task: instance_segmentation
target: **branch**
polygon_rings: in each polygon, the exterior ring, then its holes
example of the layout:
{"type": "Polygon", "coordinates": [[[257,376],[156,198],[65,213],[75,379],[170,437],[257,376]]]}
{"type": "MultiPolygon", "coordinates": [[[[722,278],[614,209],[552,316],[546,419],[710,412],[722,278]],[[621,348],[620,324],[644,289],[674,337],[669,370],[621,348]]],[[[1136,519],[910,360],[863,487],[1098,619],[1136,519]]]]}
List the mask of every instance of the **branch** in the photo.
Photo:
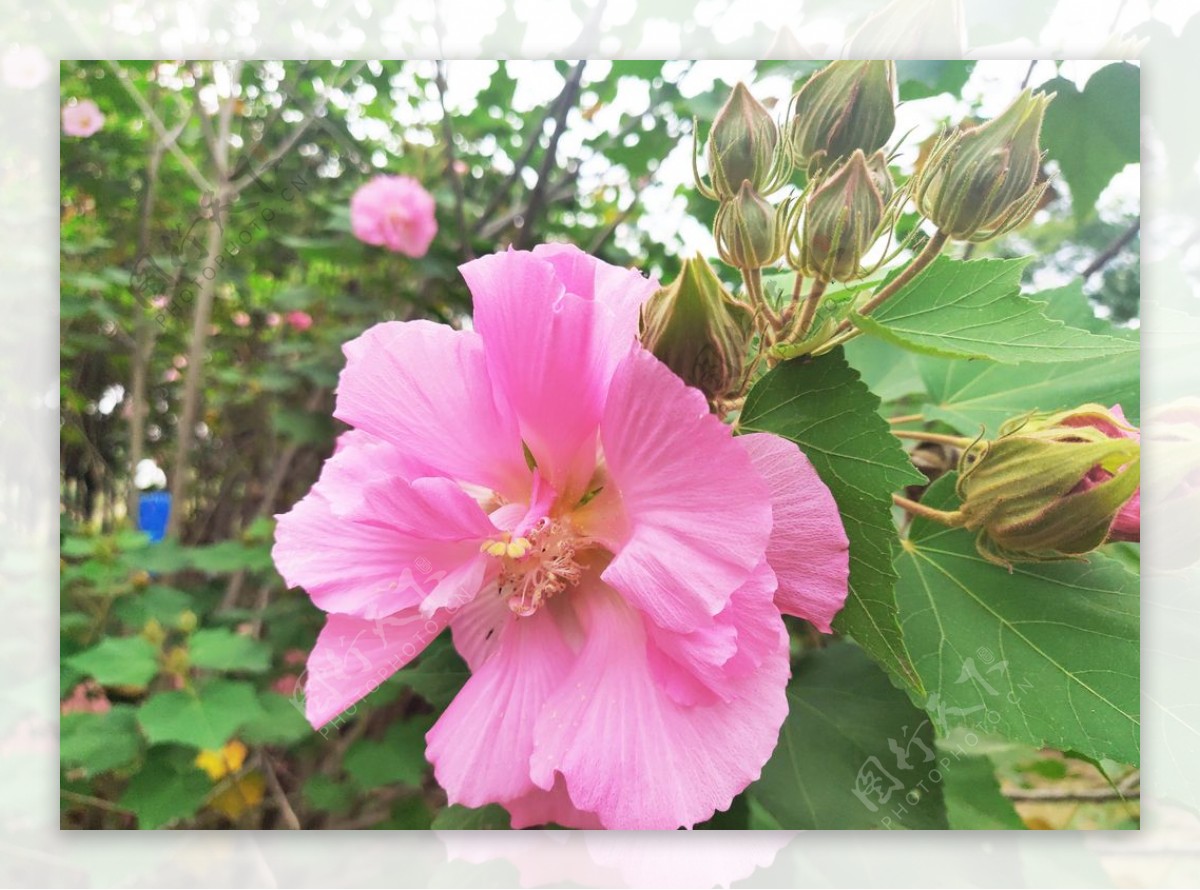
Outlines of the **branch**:
{"type": "Polygon", "coordinates": [[[550,172],[556,160],[558,143],[565,129],[566,119],[577,98],[584,69],[587,65],[587,60],[579,60],[568,76],[559,107],[554,119],[554,129],[537,174],[537,181],[530,198],[516,246],[520,248],[527,246],[535,231],[538,218],[545,206],[550,172]]]}
{"type": "Polygon", "coordinates": [[[1087,789],[1075,790],[1051,788],[1042,789],[1011,789],[1003,792],[1004,796],[1012,802],[1063,803],[1098,803],[1135,801],[1140,800],[1140,790],[1123,791],[1118,788],[1087,789]]]}
{"type": "Polygon", "coordinates": [[[1121,252],[1137,235],[1140,230],[1140,215],[1133,222],[1127,229],[1095,258],[1080,274],[1082,281],[1086,282],[1090,277],[1098,272],[1121,252]]]}
{"type": "Polygon", "coordinates": [[[462,181],[456,166],[457,160],[454,144],[454,130],[446,105],[446,95],[447,87],[444,62],[438,59],[435,63],[435,83],[437,88],[442,115],[441,124],[445,148],[446,175],[450,182],[455,198],[455,215],[460,238],[460,254],[465,262],[474,258],[465,216],[465,198],[462,181]]]}
{"type": "Polygon", "coordinates": [[[264,751],[261,758],[264,773],[281,817],[289,830],[301,830],[302,826],[282,787],[270,758],[264,751]]]}

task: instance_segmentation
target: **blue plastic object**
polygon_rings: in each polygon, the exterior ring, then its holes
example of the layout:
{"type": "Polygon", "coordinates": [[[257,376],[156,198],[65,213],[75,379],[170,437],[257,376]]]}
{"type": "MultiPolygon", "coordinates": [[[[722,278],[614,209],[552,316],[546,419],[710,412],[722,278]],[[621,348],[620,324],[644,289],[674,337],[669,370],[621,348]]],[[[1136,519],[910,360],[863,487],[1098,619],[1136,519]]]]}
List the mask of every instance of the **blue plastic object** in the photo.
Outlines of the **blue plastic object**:
{"type": "Polygon", "coordinates": [[[139,529],[147,534],[152,544],[161,541],[164,537],[170,514],[171,504],[171,496],[169,492],[163,491],[152,491],[140,494],[139,499],[138,523],[139,529]]]}

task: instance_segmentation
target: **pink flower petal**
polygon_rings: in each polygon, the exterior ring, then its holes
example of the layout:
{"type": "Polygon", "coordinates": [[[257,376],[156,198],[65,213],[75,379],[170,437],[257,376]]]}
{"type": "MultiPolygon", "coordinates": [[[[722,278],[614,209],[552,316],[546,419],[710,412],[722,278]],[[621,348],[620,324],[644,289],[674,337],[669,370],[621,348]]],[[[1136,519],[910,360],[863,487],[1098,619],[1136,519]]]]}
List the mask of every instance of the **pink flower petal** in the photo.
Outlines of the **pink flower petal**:
{"type": "Polygon", "coordinates": [[[351,198],[350,207],[351,227],[355,237],[371,245],[384,247],[417,259],[426,254],[438,230],[434,199],[414,178],[406,176],[377,176],[359,188],[351,198]]]}
{"type": "MultiPolygon", "coordinates": [[[[495,530],[476,502],[451,480],[426,477],[409,482],[396,476],[370,477],[364,467],[356,477],[353,471],[374,443],[359,441],[358,447],[348,445],[329,460],[322,477],[305,498],[278,519],[273,559],[288,585],[303,587],[321,609],[374,619],[420,603],[427,614],[440,607],[471,599],[481,588],[488,565],[478,546],[495,530]]],[[[375,472],[386,472],[387,464],[375,465],[375,472]]]]}
{"type": "Polygon", "coordinates": [[[515,420],[509,411],[498,409],[486,368],[480,335],[425,321],[383,323],[373,327],[344,347],[348,360],[339,380],[335,417],[388,442],[431,469],[431,475],[443,475],[518,496],[529,485],[529,477],[515,420]]]}
{"type": "Polygon", "coordinates": [[[728,427],[710,413],[703,394],[687,386],[646,350],[632,352],[614,376],[601,428],[610,488],[592,503],[599,533],[618,539],[609,541],[616,555],[602,577],[662,627],[681,632],[701,627],[725,607],[733,591],[743,584],[763,558],[771,528],[770,493],[743,448],[735,442],[728,427]]]}
{"type": "Polygon", "coordinates": [[[656,681],[647,663],[646,639],[640,615],[611,590],[599,584],[576,592],[586,640],[573,668],[543,708],[536,724],[532,779],[542,789],[551,790],[561,773],[575,808],[596,813],[607,829],[672,829],[701,822],[730,805],[734,797],[758,777],[776,745],[778,733],[787,712],[786,685],[789,674],[787,640],[781,619],[775,614],[774,646],[757,668],[739,679],[734,700],[689,708],[676,702],[656,681]]]}
{"type": "Polygon", "coordinates": [[[349,709],[422,651],[446,625],[447,616],[443,613],[431,618],[422,615],[414,608],[372,621],[339,614],[330,615],[308,660],[304,685],[306,716],[313,728],[319,728],[349,709]]]}
{"type": "Polygon", "coordinates": [[[534,789],[529,768],[535,722],[547,698],[557,689],[570,669],[574,657],[564,641],[551,611],[545,608],[533,616],[509,623],[491,655],[476,669],[427,736],[427,759],[433,764],[436,780],[446,791],[450,802],[473,807],[520,797],[534,789]]]}
{"type": "Polygon", "coordinates": [[[773,526],[766,556],[779,581],[775,601],[781,611],[808,620],[824,633],[831,633],[831,622],[844,603],[848,593],[849,545],[835,500],[808,460],[795,444],[772,434],[750,434],[735,438],[749,455],[772,492],[773,526]]]}
{"type": "Polygon", "coordinates": [[[504,393],[520,420],[521,433],[548,482],[565,497],[580,495],[595,463],[595,438],[610,379],[621,359],[634,348],[638,330],[640,304],[654,292],[654,284],[632,271],[615,269],[567,245],[531,253],[513,250],[480,258],[460,267],[474,298],[474,325],[484,339],[488,367],[495,385],[504,393]]]}
{"type": "Polygon", "coordinates": [[[503,802],[503,806],[508,810],[511,816],[511,828],[516,829],[553,824],[567,828],[587,830],[602,829],[603,825],[595,814],[583,812],[574,806],[567,792],[565,783],[560,775],[553,788],[549,791],[536,788],[521,797],[503,802]]]}

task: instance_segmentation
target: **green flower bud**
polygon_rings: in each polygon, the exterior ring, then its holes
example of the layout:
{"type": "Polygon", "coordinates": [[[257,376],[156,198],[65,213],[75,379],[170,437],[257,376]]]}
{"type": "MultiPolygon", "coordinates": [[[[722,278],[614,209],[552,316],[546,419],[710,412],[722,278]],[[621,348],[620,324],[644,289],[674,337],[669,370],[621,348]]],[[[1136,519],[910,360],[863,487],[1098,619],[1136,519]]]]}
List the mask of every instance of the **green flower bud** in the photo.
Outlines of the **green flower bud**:
{"type": "Polygon", "coordinates": [[[997,118],[981,125],[945,135],[935,147],[918,176],[915,197],[920,212],[951,238],[973,241],[985,241],[1024,224],[1037,208],[1048,184],[1036,183],[1041,160],[1040,131],[1046,107],[1054,96],[1026,90],[997,118]]]}
{"type": "Polygon", "coordinates": [[[759,194],[771,194],[786,181],[788,170],[780,151],[778,127],[768,110],[754,98],[743,83],[738,83],[713,122],[707,144],[707,159],[712,191],[717,199],[723,200],[735,197],[744,181],[748,181],[759,194]]]}
{"type": "Polygon", "coordinates": [[[860,260],[876,241],[884,214],[884,203],[863,153],[857,149],[848,161],[844,162],[809,196],[805,210],[801,232],[799,267],[805,274],[825,280],[848,281],[862,276],[863,271],[860,260]]]}
{"type": "Polygon", "coordinates": [[[880,149],[867,160],[867,167],[870,172],[872,181],[878,190],[885,206],[889,204],[896,191],[885,153],[880,149]]]}
{"type": "Polygon", "coordinates": [[[1037,561],[1067,558],[1087,553],[1105,542],[1121,509],[1140,487],[1140,446],[1136,438],[1110,434],[1128,426],[1111,412],[1094,404],[1071,411],[1014,420],[1002,426],[997,440],[979,443],[963,452],[957,489],[962,502],[960,510],[965,528],[978,532],[977,547],[984,557],[1003,566],[1015,561],[1037,561]]]}
{"type": "Polygon", "coordinates": [[[685,260],[679,275],[670,286],[660,291],[644,306],[642,342],[650,351],[688,384],[701,390],[712,404],[739,397],[745,381],[745,364],[753,322],[752,314],[748,308],[736,302],[701,255],[685,260]]]}
{"type": "Polygon", "coordinates": [[[777,210],[751,187],[750,183],[744,181],[737,195],[721,204],[714,220],[714,234],[720,258],[725,262],[739,269],[759,269],[771,265],[782,256],[786,247],[787,234],[786,219],[788,206],[786,202],[777,210]]]}
{"type": "Polygon", "coordinates": [[[792,151],[797,163],[810,169],[819,168],[861,150],[868,156],[883,146],[891,136],[895,126],[896,70],[893,61],[857,61],[843,60],[833,62],[812,76],[793,98],[793,114],[790,134],[792,151]]]}

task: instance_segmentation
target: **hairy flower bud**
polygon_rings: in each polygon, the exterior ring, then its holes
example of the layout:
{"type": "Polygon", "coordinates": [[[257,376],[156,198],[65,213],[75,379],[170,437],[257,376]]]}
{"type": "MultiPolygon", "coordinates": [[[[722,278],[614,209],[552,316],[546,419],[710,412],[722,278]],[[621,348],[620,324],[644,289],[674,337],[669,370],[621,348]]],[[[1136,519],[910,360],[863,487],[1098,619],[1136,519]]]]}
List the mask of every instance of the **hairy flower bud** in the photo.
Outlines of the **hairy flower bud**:
{"type": "Polygon", "coordinates": [[[701,255],[685,260],[679,275],[671,285],[657,293],[644,307],[642,341],[651,352],[687,383],[701,390],[712,404],[739,396],[745,380],[745,364],[752,327],[752,313],[744,306],[736,302],[701,255]]]}
{"type": "Polygon", "coordinates": [[[875,242],[884,214],[884,203],[863,153],[857,149],[851,157],[833,172],[808,198],[800,234],[800,269],[809,275],[825,280],[847,281],[862,276],[861,259],[875,242]]]}
{"type": "Polygon", "coordinates": [[[917,178],[915,198],[920,212],[950,237],[961,240],[984,241],[1024,224],[1037,208],[1047,185],[1036,182],[1041,160],[1040,131],[1046,107],[1054,96],[1024,90],[1000,116],[979,126],[947,134],[936,145],[917,178]]]}
{"type": "Polygon", "coordinates": [[[720,258],[725,262],[739,269],[759,269],[774,263],[783,255],[786,245],[787,228],[785,223],[788,207],[786,203],[777,209],[754,190],[748,181],[744,181],[737,195],[721,204],[714,220],[714,234],[720,258]]]}
{"type": "Polygon", "coordinates": [[[781,156],[778,127],[768,110],[754,98],[743,83],[738,83],[713,122],[707,143],[707,161],[712,191],[719,200],[734,198],[745,180],[760,194],[769,195],[783,185],[789,172],[786,159],[781,156]]]}
{"type": "Polygon", "coordinates": [[[793,154],[798,164],[812,169],[821,167],[852,154],[856,149],[870,155],[883,146],[891,136],[895,126],[896,78],[895,64],[891,61],[861,61],[842,60],[833,62],[812,76],[793,98],[790,138],[793,154]]]}
{"type": "Polygon", "coordinates": [[[964,527],[978,532],[977,547],[984,557],[999,564],[1067,558],[1089,552],[1109,540],[1129,539],[1126,529],[1119,527],[1118,520],[1126,506],[1139,496],[1140,448],[1136,432],[1126,424],[1118,406],[1111,411],[1097,405],[1087,405],[1072,411],[1013,420],[1002,426],[997,440],[979,443],[964,452],[958,486],[964,527]]]}

